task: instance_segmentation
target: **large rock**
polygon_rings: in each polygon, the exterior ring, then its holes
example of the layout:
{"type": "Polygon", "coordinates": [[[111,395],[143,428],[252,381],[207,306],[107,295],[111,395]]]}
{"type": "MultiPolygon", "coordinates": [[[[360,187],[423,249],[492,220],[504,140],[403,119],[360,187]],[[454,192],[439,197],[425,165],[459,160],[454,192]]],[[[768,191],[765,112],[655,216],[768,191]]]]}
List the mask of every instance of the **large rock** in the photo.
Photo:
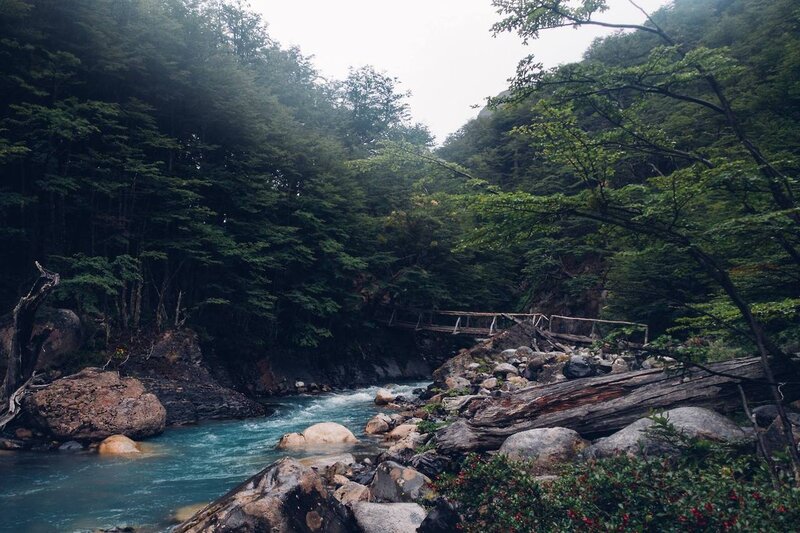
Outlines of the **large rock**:
{"type": "Polygon", "coordinates": [[[354,531],[356,526],[343,505],[335,499],[326,487],[321,477],[312,469],[301,465],[291,458],[284,458],[274,463],[225,495],[176,528],[174,533],[229,532],[312,532],[341,533],[354,531]]]}
{"type": "Polygon", "coordinates": [[[357,525],[363,533],[415,533],[422,523],[426,515],[425,511],[420,505],[413,503],[378,503],[358,502],[351,506],[357,525]]]}
{"type": "Polygon", "coordinates": [[[324,470],[329,467],[339,464],[346,466],[349,466],[355,464],[356,460],[352,454],[346,453],[344,454],[340,454],[320,456],[314,456],[302,458],[298,462],[304,466],[310,467],[319,470],[324,470]]]}
{"type": "Polygon", "coordinates": [[[26,397],[24,404],[25,414],[35,427],[58,440],[101,440],[112,435],[121,434],[135,439],[148,437],[163,432],[167,413],[155,395],[146,392],[141,382],[133,378],[122,378],[115,372],[105,372],[95,368],[88,368],[74,375],[57,380],[45,388],[34,392],[26,397]]]}
{"type": "Polygon", "coordinates": [[[336,445],[357,444],[358,440],[351,431],[341,424],[330,422],[325,422],[312,425],[301,433],[291,433],[283,436],[277,446],[277,448],[281,449],[301,447],[310,447],[332,445],[336,445]]]}
{"type": "MultiPolygon", "coordinates": [[[[746,433],[728,418],[708,409],[697,407],[683,407],[670,410],[662,413],[677,430],[686,436],[721,442],[732,442],[746,439],[746,433]]],[[[586,449],[585,454],[590,457],[605,457],[624,454],[632,456],[644,455],[655,455],[671,453],[675,450],[670,444],[648,434],[647,430],[655,423],[648,417],[636,421],[609,437],[602,438],[586,449]]]]}
{"type": "Polygon", "coordinates": [[[152,347],[132,356],[120,371],[141,381],[148,392],[155,394],[167,410],[167,425],[190,424],[209,419],[247,418],[266,415],[266,410],[263,406],[228,386],[224,386],[218,381],[218,377],[230,385],[230,380],[223,368],[218,364],[214,376],[207,368],[197,334],[187,327],[182,329],[165,331],[157,337],[152,347]]]}
{"type": "MultiPolygon", "coordinates": [[[[80,349],[82,342],[82,325],[80,319],[73,311],[65,309],[41,308],[38,312],[31,338],[42,339],[42,345],[35,370],[42,370],[61,367],[71,355],[80,349]]],[[[0,327],[0,366],[4,366],[10,352],[13,329],[10,324],[0,327]]]]}
{"type": "Polygon", "coordinates": [[[493,374],[505,377],[509,375],[517,375],[519,372],[517,368],[513,365],[509,363],[502,363],[495,366],[493,370],[493,374]]]}
{"type": "Polygon", "coordinates": [[[430,483],[430,479],[412,468],[406,468],[393,461],[385,461],[377,467],[374,478],[370,486],[371,495],[376,499],[391,502],[411,502],[423,497],[429,492],[425,484],[430,483]]]}
{"type": "Polygon", "coordinates": [[[542,428],[529,430],[514,434],[507,438],[500,448],[499,452],[505,454],[512,459],[530,461],[536,470],[544,470],[556,464],[570,461],[576,458],[579,452],[589,444],[576,432],[565,428],[542,428]]]}
{"type": "Polygon", "coordinates": [[[142,452],[136,442],[123,435],[112,435],[101,442],[98,448],[98,453],[102,455],[121,455],[138,454],[142,452]]]}

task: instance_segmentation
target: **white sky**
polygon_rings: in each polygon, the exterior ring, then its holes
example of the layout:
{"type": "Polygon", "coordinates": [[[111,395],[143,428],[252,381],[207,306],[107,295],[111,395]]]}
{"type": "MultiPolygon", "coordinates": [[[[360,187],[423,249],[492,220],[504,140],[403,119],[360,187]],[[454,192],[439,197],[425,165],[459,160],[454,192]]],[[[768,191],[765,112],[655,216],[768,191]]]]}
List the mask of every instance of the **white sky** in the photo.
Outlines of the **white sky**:
{"type": "MultiPolygon", "coordinates": [[[[578,60],[594,38],[609,32],[598,28],[571,29],[565,28],[544,32],[540,39],[524,47],[516,34],[504,34],[493,39],[489,27],[500,18],[489,0],[405,0],[401,2],[385,0],[250,0],[254,10],[260,12],[269,26],[269,34],[284,46],[297,45],[305,55],[314,55],[313,62],[326,78],[345,78],[349,67],[371,66],[401,80],[401,90],[411,90],[410,106],[413,119],[427,125],[440,142],[479,112],[470,106],[483,105],[486,97],[495,95],[504,90],[519,60],[531,53],[547,67],[578,60]]],[[[611,10],[595,18],[615,22],[642,22],[644,17],[626,0],[609,0],[611,10]]],[[[638,4],[651,13],[669,0],[639,0],[638,4]]]]}

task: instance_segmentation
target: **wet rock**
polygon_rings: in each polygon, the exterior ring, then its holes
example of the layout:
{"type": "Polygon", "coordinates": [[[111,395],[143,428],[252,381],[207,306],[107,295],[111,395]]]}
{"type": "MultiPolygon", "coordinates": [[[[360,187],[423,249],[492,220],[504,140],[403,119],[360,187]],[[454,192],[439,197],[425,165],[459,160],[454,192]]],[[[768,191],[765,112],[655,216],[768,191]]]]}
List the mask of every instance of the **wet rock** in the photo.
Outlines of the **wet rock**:
{"type": "Polygon", "coordinates": [[[586,357],[579,355],[573,355],[563,369],[563,375],[569,379],[579,379],[593,376],[597,374],[597,369],[586,357]]]}
{"type": "Polygon", "coordinates": [[[365,433],[371,435],[387,433],[390,430],[392,422],[390,417],[382,413],[380,413],[368,421],[365,427],[365,433]]]}
{"type": "Polygon", "coordinates": [[[124,435],[112,435],[101,442],[98,448],[98,453],[102,455],[117,455],[140,454],[141,450],[138,444],[124,435]]]}
{"type": "Polygon", "coordinates": [[[39,430],[59,440],[100,440],[115,434],[123,434],[133,438],[144,438],[163,432],[166,420],[166,411],[155,395],[146,392],[141,382],[133,378],[122,378],[115,372],[105,372],[95,368],[87,368],[77,374],[56,380],[47,387],[26,396],[23,406],[26,417],[39,430]]]}
{"type": "Polygon", "coordinates": [[[351,506],[357,525],[363,533],[415,533],[424,520],[426,514],[424,509],[419,505],[414,503],[380,503],[358,502],[351,506]]]}
{"type": "Polygon", "coordinates": [[[301,433],[292,433],[284,435],[278,443],[277,448],[280,449],[326,445],[330,445],[355,444],[359,442],[350,430],[340,424],[328,422],[312,425],[301,433]]]}
{"type": "Polygon", "coordinates": [[[581,450],[589,444],[576,432],[566,428],[541,428],[525,431],[509,436],[500,448],[499,453],[502,453],[515,460],[521,460],[530,461],[536,470],[544,470],[556,464],[570,461],[576,458],[581,450]]]}
{"type": "MultiPolygon", "coordinates": [[[[647,433],[647,429],[653,426],[654,422],[649,418],[642,418],[610,436],[600,439],[584,451],[587,457],[606,457],[625,454],[630,456],[671,454],[676,451],[672,445],[647,433]]],[[[746,439],[746,435],[742,429],[726,417],[708,409],[697,407],[684,407],[670,410],[663,413],[674,427],[686,436],[721,442],[732,442],[746,439]]]]}
{"type": "Polygon", "coordinates": [[[382,388],[377,391],[376,396],[374,401],[376,405],[387,405],[395,401],[396,395],[389,390],[384,388],[382,388]]]}
{"type": "Polygon", "coordinates": [[[22,440],[31,439],[33,436],[33,431],[27,428],[17,428],[14,433],[15,437],[22,440]]]}
{"type": "Polygon", "coordinates": [[[384,501],[395,502],[410,502],[421,498],[429,492],[425,484],[430,483],[430,479],[414,469],[404,467],[394,461],[385,461],[377,467],[374,479],[370,485],[370,490],[373,498],[384,501]]]}
{"type": "Polygon", "coordinates": [[[356,525],[344,506],[329,492],[320,476],[312,469],[304,466],[290,458],[284,458],[274,463],[205,508],[175,529],[175,533],[198,533],[211,531],[274,532],[311,532],[342,533],[356,530],[356,525]]]}

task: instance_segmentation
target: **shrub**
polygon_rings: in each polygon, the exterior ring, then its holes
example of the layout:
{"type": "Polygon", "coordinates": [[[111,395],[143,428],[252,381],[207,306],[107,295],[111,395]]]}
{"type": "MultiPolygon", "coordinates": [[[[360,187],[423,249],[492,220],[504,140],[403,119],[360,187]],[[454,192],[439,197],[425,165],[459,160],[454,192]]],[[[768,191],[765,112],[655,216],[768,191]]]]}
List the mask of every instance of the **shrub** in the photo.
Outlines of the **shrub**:
{"type": "Polygon", "coordinates": [[[731,455],[728,451],[707,445],[708,452],[702,462],[697,457],[673,459],[644,459],[621,457],[563,466],[563,473],[557,480],[541,485],[530,473],[528,465],[497,456],[487,460],[474,456],[469,457],[458,475],[441,477],[436,486],[444,495],[458,502],[465,521],[462,529],[469,532],[642,531],[654,532],[689,531],[742,531],[779,532],[796,530],[800,515],[800,491],[784,481],[774,489],[764,465],[751,455],[731,455]]]}

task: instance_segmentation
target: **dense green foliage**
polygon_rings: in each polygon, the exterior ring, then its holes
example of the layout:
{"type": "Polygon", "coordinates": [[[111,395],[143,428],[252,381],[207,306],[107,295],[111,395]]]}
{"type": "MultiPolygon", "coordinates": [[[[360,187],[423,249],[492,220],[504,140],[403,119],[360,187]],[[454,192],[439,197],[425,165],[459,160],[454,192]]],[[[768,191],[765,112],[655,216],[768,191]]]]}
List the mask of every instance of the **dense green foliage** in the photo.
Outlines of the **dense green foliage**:
{"type": "MultiPolygon", "coordinates": [[[[452,136],[439,153],[486,179],[481,188],[462,197],[480,223],[470,239],[477,245],[523,249],[526,261],[521,274],[529,287],[528,302],[540,308],[551,303],[553,293],[573,302],[593,302],[601,314],[651,323],[657,332],[724,337],[735,343],[764,343],[773,352],[777,343],[795,351],[800,334],[800,231],[798,136],[800,116],[800,12],[793,1],[677,0],[642,25],[620,26],[628,30],[596,42],[581,61],[546,71],[532,57],[522,62],[510,94],[495,100],[496,107],[452,136]]],[[[543,31],[565,25],[587,26],[602,18],[606,2],[494,1],[504,17],[494,28],[534,39],[543,31]]]]}
{"type": "MultiPolygon", "coordinates": [[[[700,335],[752,347],[754,325],[765,330],[768,347],[795,348],[800,338],[800,211],[797,206],[800,133],[800,15],[792,0],[678,0],[639,28],[596,41],[581,62],[543,71],[533,59],[523,61],[511,92],[433,151],[428,130],[411,122],[399,81],[370,67],[353,69],[346,80],[323,81],[298,49],[285,49],[269,37],[265,23],[240,0],[0,0],[0,306],[7,310],[30,281],[34,259],[63,274],[58,303],[76,308],[107,334],[186,322],[234,352],[344,344],[383,306],[488,310],[531,309],[637,320],[677,337],[700,335]]],[[[494,1],[504,18],[494,28],[528,38],[603,10],[604,1],[494,1]]]]}
{"type": "Polygon", "coordinates": [[[460,231],[445,222],[446,213],[415,197],[415,183],[438,173],[418,164],[408,169],[387,158],[376,157],[378,147],[393,143],[426,152],[432,139],[424,127],[409,122],[405,97],[394,78],[368,67],[352,70],[346,80],[324,82],[297,49],[283,49],[266,33],[266,25],[243,2],[208,0],[1,0],[0,5],[0,263],[0,307],[7,310],[32,279],[34,259],[63,274],[57,303],[72,307],[111,334],[153,326],[161,328],[186,321],[237,354],[240,349],[317,347],[337,334],[342,340],[381,304],[463,306],[502,303],[506,293],[483,271],[490,266],[473,252],[452,253],[460,231]]]}
{"type": "Polygon", "coordinates": [[[800,515],[800,492],[786,484],[775,490],[764,465],[751,454],[736,455],[729,451],[697,442],[694,451],[675,459],[644,459],[623,457],[566,465],[557,480],[538,482],[525,463],[512,461],[502,454],[486,459],[471,455],[457,475],[444,476],[437,483],[437,489],[459,503],[459,512],[464,516],[463,531],[479,533],[499,532],[626,531],[711,531],[776,532],[794,530],[800,515]]]}

